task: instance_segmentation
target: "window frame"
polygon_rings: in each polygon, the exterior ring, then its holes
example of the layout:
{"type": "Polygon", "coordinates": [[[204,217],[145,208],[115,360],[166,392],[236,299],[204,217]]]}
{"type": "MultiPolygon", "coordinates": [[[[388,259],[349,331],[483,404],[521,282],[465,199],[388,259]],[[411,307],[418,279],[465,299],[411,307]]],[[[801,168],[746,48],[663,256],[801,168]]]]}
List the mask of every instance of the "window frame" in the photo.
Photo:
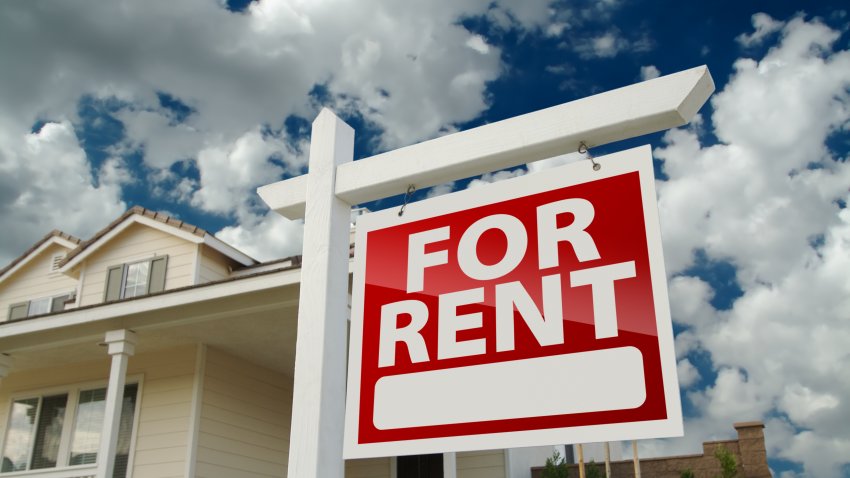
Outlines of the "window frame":
{"type": "MultiPolygon", "coordinates": [[[[71,443],[76,423],[80,392],[90,390],[102,388],[108,388],[108,380],[95,380],[65,385],[18,391],[9,394],[6,402],[7,410],[4,419],[4,432],[0,437],[0,453],[4,453],[9,431],[9,423],[12,411],[12,404],[18,400],[39,398],[39,406],[35,419],[35,427],[41,414],[42,398],[62,394],[67,394],[67,398],[63,429],[60,436],[60,444],[57,455],[57,466],[50,468],[31,469],[7,472],[0,472],[0,478],[37,475],[41,473],[50,473],[64,470],[83,469],[92,468],[92,464],[69,465],[71,456],[71,443]]],[[[133,425],[130,435],[130,449],[127,466],[128,472],[127,477],[131,477],[137,440],[142,397],[144,386],[144,374],[126,375],[125,386],[137,384],[136,401],[133,416],[133,425]]],[[[27,467],[31,466],[32,456],[35,445],[35,430],[33,430],[33,436],[29,446],[27,467]]]]}
{"type": "Polygon", "coordinates": [[[169,256],[166,254],[158,254],[151,257],[144,259],[130,261],[111,266],[107,266],[104,281],[104,302],[111,302],[128,298],[142,297],[165,290],[165,284],[168,268],[168,260],[169,256]],[[144,293],[136,295],[130,297],[126,297],[126,285],[130,266],[147,262],[148,266],[147,279],[144,293]],[[151,293],[151,287],[153,283],[153,275],[154,263],[159,260],[164,260],[161,289],[151,293]],[[110,275],[113,270],[117,271],[120,268],[120,278],[117,297],[110,299],[110,275]]]}
{"type": "Polygon", "coordinates": [[[8,308],[7,321],[20,320],[38,315],[43,315],[66,310],[65,309],[64,304],[71,301],[75,300],[76,292],[75,291],[65,293],[56,295],[46,296],[10,304],[8,308]],[[48,302],[48,310],[49,311],[37,314],[31,314],[30,310],[33,302],[41,301],[46,299],[48,302]],[[25,304],[27,309],[24,317],[13,318],[13,310],[17,307],[23,306],[25,304]],[[63,302],[63,308],[60,310],[54,310],[54,301],[63,297],[67,298],[63,302]]]}

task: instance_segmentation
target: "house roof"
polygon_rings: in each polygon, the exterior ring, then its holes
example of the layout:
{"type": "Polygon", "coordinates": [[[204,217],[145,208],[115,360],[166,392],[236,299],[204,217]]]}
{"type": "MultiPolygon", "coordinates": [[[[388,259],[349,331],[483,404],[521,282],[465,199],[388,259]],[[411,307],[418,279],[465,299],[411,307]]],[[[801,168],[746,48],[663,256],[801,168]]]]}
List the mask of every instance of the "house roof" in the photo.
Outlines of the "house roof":
{"type": "Polygon", "coordinates": [[[108,233],[113,230],[124,222],[130,217],[136,214],[141,215],[190,233],[202,238],[207,234],[205,230],[160,212],[149,210],[140,206],[134,206],[128,210],[101,230],[97,232],[89,239],[81,242],[78,248],[70,252],[60,264],[60,267],[65,265],[77,256],[85,251],[108,233]]]}
{"type": "Polygon", "coordinates": [[[53,230],[39,240],[23,253],[0,270],[0,283],[31,260],[51,244],[56,243],[70,249],[74,249],[82,242],[79,238],[58,230],[53,230]]]}
{"type": "Polygon", "coordinates": [[[66,272],[74,267],[86,257],[97,250],[119,233],[134,223],[139,223],[162,230],[195,243],[202,243],[207,245],[236,261],[243,266],[258,265],[258,261],[225,243],[203,229],[170,216],[161,212],[154,211],[138,206],[134,206],[104,228],[97,232],[89,239],[80,243],[79,247],[70,252],[60,264],[61,271],[66,272]]]}

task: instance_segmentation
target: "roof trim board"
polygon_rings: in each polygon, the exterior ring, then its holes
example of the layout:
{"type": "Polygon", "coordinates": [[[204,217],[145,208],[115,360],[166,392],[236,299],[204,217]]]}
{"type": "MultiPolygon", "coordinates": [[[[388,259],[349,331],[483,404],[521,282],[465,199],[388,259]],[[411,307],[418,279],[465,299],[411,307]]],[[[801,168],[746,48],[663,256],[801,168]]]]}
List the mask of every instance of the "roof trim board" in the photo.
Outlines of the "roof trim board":
{"type": "Polygon", "coordinates": [[[52,245],[57,244],[72,251],[78,247],[80,240],[74,237],[57,230],[54,230],[32,246],[30,249],[13,261],[4,269],[0,273],[0,284],[8,278],[27,265],[36,257],[52,245]]]}

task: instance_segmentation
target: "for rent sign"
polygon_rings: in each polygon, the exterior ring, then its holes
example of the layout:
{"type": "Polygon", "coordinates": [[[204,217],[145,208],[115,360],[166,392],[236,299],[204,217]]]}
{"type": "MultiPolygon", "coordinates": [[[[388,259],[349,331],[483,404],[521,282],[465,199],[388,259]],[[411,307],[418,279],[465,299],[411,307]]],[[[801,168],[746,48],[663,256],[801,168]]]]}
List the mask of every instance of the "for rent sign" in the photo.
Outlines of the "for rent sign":
{"type": "Polygon", "coordinates": [[[391,209],[363,216],[358,220],[352,306],[345,458],[632,439],[682,435],[682,423],[650,149],[643,147],[597,159],[603,167],[597,172],[585,161],[408,205],[403,216],[391,209]]]}

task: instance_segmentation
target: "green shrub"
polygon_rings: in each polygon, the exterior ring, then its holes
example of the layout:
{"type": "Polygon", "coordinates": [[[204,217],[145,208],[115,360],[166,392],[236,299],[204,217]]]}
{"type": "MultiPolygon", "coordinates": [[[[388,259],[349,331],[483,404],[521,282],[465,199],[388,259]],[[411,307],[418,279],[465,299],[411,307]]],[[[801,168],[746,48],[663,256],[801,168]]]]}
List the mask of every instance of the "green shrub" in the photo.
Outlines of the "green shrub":
{"type": "Polygon", "coordinates": [[[542,475],[542,478],[568,478],[568,468],[564,458],[560,454],[556,449],[552,457],[547,458],[542,475]]]}
{"type": "Polygon", "coordinates": [[[605,475],[603,469],[597,464],[592,460],[585,468],[585,474],[586,478],[603,478],[605,475]]]}
{"type": "Polygon", "coordinates": [[[714,455],[721,467],[721,473],[717,478],[736,478],[738,475],[737,462],[733,453],[728,450],[725,446],[719,445],[715,451],[714,455]]]}
{"type": "Polygon", "coordinates": [[[689,469],[685,469],[687,470],[682,471],[680,475],[680,478],[695,478],[695,475],[693,471],[689,469]]]}

